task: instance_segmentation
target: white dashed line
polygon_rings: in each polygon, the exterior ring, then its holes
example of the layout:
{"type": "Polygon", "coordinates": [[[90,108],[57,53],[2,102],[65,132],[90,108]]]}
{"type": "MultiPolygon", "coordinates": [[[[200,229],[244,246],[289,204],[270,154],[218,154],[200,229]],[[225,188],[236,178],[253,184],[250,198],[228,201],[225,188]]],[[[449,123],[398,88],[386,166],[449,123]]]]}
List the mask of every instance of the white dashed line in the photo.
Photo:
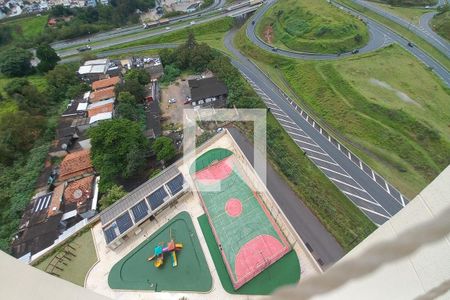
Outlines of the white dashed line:
{"type": "Polygon", "coordinates": [[[309,145],[315,147],[316,147],[322,150],[322,148],[316,144],[314,144],[300,140],[293,138],[294,141],[309,145]]]}
{"type": "Polygon", "coordinates": [[[332,165],[339,166],[337,163],[330,161],[324,160],[320,158],[315,157],[311,155],[308,155],[309,158],[321,161],[332,165]]]}
{"type": "Polygon", "coordinates": [[[378,215],[387,219],[390,219],[390,217],[380,213],[376,212],[364,207],[358,206],[359,208],[374,214],[378,215]]]}
{"type": "Polygon", "coordinates": [[[364,189],[360,188],[350,184],[344,182],[334,178],[328,177],[332,180],[345,185],[350,187],[361,191],[366,192],[364,189]]]}
{"type": "Polygon", "coordinates": [[[351,196],[367,202],[377,206],[382,207],[379,203],[370,201],[371,200],[367,200],[367,199],[362,197],[346,191],[344,191],[342,192],[351,196]]]}
{"type": "Polygon", "coordinates": [[[332,172],[345,177],[351,178],[351,176],[335,171],[327,168],[326,167],[318,166],[318,167],[327,171],[332,172]]]}

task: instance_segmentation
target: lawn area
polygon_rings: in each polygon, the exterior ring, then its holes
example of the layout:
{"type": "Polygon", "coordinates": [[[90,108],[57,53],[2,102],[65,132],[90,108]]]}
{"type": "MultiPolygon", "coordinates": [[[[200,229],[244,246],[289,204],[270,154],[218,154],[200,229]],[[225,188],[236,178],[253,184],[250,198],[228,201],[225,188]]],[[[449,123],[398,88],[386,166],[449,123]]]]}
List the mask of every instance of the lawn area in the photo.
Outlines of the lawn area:
{"type": "Polygon", "coordinates": [[[447,11],[447,12],[434,16],[432,20],[431,21],[431,25],[434,31],[449,41],[450,41],[450,11],[447,11]]]}
{"type": "Polygon", "coordinates": [[[450,69],[450,61],[447,56],[423,39],[419,37],[405,27],[394,22],[388,19],[383,17],[376,13],[356,3],[351,0],[336,0],[336,2],[341,3],[362,13],[368,17],[388,27],[395,32],[405,38],[409,40],[415,44],[440,63],[448,69],[450,69]]]}
{"type": "Polygon", "coordinates": [[[108,281],[109,286],[114,289],[129,290],[179,291],[185,291],[208,292],[212,286],[212,278],[198,238],[189,213],[185,212],[181,212],[129,253],[113,266],[109,274],[108,281]],[[183,243],[183,248],[176,252],[178,266],[173,267],[171,257],[169,253],[164,254],[164,263],[158,268],[153,265],[154,261],[147,261],[147,258],[151,256],[154,252],[154,248],[163,242],[165,247],[170,239],[171,234],[176,243],[183,243]]]}
{"type": "MultiPolygon", "coordinates": [[[[85,277],[92,266],[97,262],[97,258],[92,235],[90,230],[87,230],[69,243],[75,250],[70,250],[76,255],[75,257],[69,256],[71,260],[64,260],[67,265],[59,264],[57,265],[64,270],[55,270],[54,272],[58,274],[60,278],[71,282],[80,286],[84,286],[85,277]]],[[[54,259],[56,255],[60,256],[66,244],[59,248],[56,252],[42,261],[35,265],[36,268],[45,271],[50,262],[54,259]]]]}
{"type": "Polygon", "coordinates": [[[300,266],[296,251],[291,251],[279,260],[236,291],[234,289],[228,274],[219,249],[213,234],[206,215],[202,215],[198,219],[201,228],[218,274],[223,287],[229,294],[256,295],[269,295],[276,289],[282,286],[296,284],[300,279],[300,266]]]}
{"type": "MultiPolygon", "coordinates": [[[[42,75],[37,75],[31,75],[26,77],[26,79],[30,81],[40,92],[43,92],[47,87],[47,83],[46,78],[42,75]]],[[[9,78],[5,76],[1,75],[0,76],[0,91],[3,95],[7,95],[4,91],[4,87],[8,85],[11,80],[13,80],[13,78],[9,78]]]]}
{"type": "Polygon", "coordinates": [[[286,48],[303,52],[335,53],[340,52],[345,52],[362,46],[368,42],[368,32],[364,23],[356,18],[340,10],[340,9],[324,0],[306,0],[302,1],[294,0],[285,0],[278,2],[270,8],[261,21],[257,26],[257,31],[259,35],[263,40],[280,48],[286,48]]]}
{"type": "Polygon", "coordinates": [[[420,18],[423,14],[434,11],[433,9],[426,9],[422,7],[403,7],[388,5],[389,4],[376,3],[377,6],[388,12],[392,14],[400,17],[407,21],[411,22],[413,24],[418,25],[420,20],[420,18]]]}
{"type": "Polygon", "coordinates": [[[242,29],[237,37],[243,51],[254,58],[277,81],[286,83],[282,88],[290,87],[291,91],[287,90],[301,106],[313,111],[318,121],[337,132],[339,140],[411,199],[421,190],[445,167],[450,163],[450,122],[450,90],[442,85],[440,79],[417,60],[400,47],[394,45],[376,52],[331,62],[310,62],[296,61],[275,56],[271,53],[256,49],[246,38],[242,29]],[[272,67],[278,65],[278,70],[272,67]]]}
{"type": "Polygon", "coordinates": [[[31,39],[37,37],[41,33],[42,33],[46,24],[48,18],[46,14],[41,16],[29,16],[8,21],[1,22],[0,25],[4,25],[2,24],[13,26],[14,28],[12,32],[13,36],[13,42],[22,39],[31,39]]]}

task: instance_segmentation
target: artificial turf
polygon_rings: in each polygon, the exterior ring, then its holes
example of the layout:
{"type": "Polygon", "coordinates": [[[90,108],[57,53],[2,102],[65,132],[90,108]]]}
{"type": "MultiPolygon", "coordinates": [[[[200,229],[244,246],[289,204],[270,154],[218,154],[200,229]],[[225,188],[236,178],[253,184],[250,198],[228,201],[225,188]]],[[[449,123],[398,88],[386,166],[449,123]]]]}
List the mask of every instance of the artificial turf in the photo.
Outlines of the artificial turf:
{"type": "Polygon", "coordinates": [[[178,291],[186,291],[207,292],[211,289],[212,283],[211,275],[209,270],[190,216],[187,212],[181,212],[129,253],[113,266],[109,274],[108,281],[110,287],[114,289],[131,290],[178,291]],[[170,254],[166,253],[164,256],[164,262],[162,266],[158,268],[154,266],[152,261],[148,262],[146,259],[154,253],[154,247],[163,242],[165,247],[170,240],[170,230],[176,243],[183,243],[183,248],[177,252],[178,267],[172,267],[170,254]]]}
{"type": "Polygon", "coordinates": [[[292,250],[287,254],[237,290],[234,290],[232,283],[227,271],[217,244],[209,224],[207,215],[206,214],[199,217],[198,220],[218,274],[223,287],[229,294],[258,295],[266,295],[270,294],[276,289],[282,286],[296,284],[300,279],[300,264],[296,252],[292,250]]]}

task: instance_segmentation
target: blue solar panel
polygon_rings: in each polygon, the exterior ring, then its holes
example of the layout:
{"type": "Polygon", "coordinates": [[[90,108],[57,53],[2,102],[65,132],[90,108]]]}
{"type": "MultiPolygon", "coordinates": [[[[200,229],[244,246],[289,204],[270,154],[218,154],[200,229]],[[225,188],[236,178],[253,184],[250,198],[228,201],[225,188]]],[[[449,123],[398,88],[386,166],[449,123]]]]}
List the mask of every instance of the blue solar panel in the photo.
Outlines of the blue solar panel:
{"type": "Polygon", "coordinates": [[[169,188],[172,194],[173,195],[174,195],[180,191],[181,191],[183,187],[182,187],[184,180],[183,176],[181,173],[167,183],[167,185],[169,188]]]}
{"type": "Polygon", "coordinates": [[[167,193],[163,187],[161,187],[147,197],[147,200],[152,210],[154,210],[164,203],[164,198],[168,196],[167,193]]]}
{"type": "Polygon", "coordinates": [[[144,199],[137,204],[131,208],[135,222],[137,222],[139,221],[148,215],[148,207],[144,199]]]}
{"type": "Polygon", "coordinates": [[[105,230],[104,231],[104,232],[107,244],[108,244],[116,238],[117,236],[115,232],[115,226],[112,226],[105,230]]]}
{"type": "Polygon", "coordinates": [[[117,225],[121,234],[133,226],[133,222],[128,212],[126,212],[126,213],[118,217],[116,220],[117,225]]]}

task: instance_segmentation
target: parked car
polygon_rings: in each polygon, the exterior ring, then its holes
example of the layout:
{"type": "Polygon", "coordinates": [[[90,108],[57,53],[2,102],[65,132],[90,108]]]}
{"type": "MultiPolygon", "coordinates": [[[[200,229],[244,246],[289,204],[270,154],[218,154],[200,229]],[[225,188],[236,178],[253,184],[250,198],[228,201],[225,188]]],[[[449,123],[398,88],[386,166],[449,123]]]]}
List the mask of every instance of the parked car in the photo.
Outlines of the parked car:
{"type": "Polygon", "coordinates": [[[350,53],[355,54],[359,53],[359,49],[355,49],[350,53]]]}
{"type": "Polygon", "coordinates": [[[83,52],[86,51],[91,50],[91,47],[88,45],[81,47],[77,49],[79,52],[83,52]]]}
{"type": "Polygon", "coordinates": [[[176,99],[174,98],[171,98],[171,100],[170,98],[168,102],[170,103],[168,104],[172,104],[176,103],[176,99]]]}

